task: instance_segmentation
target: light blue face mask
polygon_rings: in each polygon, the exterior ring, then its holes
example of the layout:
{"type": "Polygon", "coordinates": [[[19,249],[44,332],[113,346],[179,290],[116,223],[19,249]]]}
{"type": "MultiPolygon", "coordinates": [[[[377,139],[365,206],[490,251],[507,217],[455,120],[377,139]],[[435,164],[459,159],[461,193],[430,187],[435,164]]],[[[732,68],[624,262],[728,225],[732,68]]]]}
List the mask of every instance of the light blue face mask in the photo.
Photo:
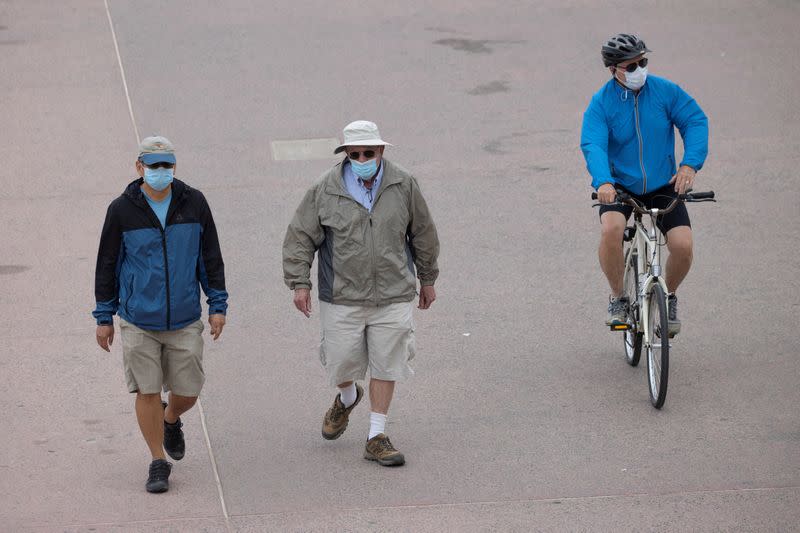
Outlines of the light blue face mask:
{"type": "Polygon", "coordinates": [[[363,163],[350,159],[351,168],[356,175],[363,180],[370,180],[377,172],[378,168],[376,158],[375,158],[363,163]]]}
{"type": "Polygon", "coordinates": [[[144,168],[144,181],[153,189],[160,192],[167,188],[173,182],[173,169],[163,168],[158,168],[152,169],[146,166],[144,168]]]}

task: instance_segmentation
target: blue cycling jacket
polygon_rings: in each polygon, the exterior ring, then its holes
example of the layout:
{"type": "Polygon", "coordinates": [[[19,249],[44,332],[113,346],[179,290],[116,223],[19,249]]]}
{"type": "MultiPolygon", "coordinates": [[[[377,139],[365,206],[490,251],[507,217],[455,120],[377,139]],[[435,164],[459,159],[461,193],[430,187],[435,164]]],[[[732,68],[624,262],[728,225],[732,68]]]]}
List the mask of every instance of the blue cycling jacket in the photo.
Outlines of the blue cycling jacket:
{"type": "Polygon", "coordinates": [[[98,325],[112,324],[112,316],[116,313],[127,321],[143,329],[160,331],[181,329],[201,317],[200,286],[206,294],[210,314],[226,314],[228,294],[225,289],[224,267],[217,234],[210,208],[201,192],[176,179],[172,182],[172,196],[164,229],[140,190],[143,180],[139,178],[128,185],[123,194],[111,203],[108,209],[100,240],[95,279],[96,308],[93,313],[98,325]]]}
{"type": "Polygon", "coordinates": [[[581,138],[581,146],[595,190],[604,183],[617,184],[636,194],[643,194],[664,187],[676,172],[674,127],[678,127],[684,143],[684,155],[680,165],[687,165],[698,171],[702,168],[708,152],[708,119],[696,101],[675,83],[660,77],[649,75],[643,87],[636,93],[624,87],[612,78],[592,98],[583,118],[581,138]]]}

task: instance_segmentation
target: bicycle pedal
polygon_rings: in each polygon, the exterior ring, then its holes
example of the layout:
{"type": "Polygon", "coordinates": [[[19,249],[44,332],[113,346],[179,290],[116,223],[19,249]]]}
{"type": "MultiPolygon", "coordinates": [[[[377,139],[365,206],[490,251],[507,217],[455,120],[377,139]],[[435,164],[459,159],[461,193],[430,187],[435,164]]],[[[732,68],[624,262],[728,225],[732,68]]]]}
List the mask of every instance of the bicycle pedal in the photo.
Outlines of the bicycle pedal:
{"type": "Polygon", "coordinates": [[[609,327],[611,331],[623,331],[630,330],[630,325],[628,324],[613,324],[609,326],[609,327]]]}

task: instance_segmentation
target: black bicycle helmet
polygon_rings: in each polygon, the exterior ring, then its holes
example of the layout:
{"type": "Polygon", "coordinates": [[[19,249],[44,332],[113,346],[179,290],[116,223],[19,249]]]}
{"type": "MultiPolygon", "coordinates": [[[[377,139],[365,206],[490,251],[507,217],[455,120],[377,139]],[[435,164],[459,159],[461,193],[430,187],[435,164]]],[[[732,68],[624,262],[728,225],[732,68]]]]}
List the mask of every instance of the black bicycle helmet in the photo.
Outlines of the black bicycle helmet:
{"type": "Polygon", "coordinates": [[[634,35],[621,33],[616,35],[608,40],[602,47],[601,53],[605,67],[609,67],[637,57],[646,52],[650,52],[643,41],[634,35]]]}

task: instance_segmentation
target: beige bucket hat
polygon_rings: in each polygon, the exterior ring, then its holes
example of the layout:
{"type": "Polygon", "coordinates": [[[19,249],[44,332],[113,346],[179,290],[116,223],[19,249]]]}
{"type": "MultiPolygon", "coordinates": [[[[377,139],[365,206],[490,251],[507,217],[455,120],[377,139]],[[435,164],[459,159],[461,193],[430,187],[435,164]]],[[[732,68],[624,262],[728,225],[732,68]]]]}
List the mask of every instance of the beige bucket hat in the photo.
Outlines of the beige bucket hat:
{"type": "Polygon", "coordinates": [[[338,154],[348,146],[394,146],[382,140],[376,124],[372,122],[363,120],[359,120],[350,123],[343,129],[344,142],[335,149],[334,154],[338,154]]]}

